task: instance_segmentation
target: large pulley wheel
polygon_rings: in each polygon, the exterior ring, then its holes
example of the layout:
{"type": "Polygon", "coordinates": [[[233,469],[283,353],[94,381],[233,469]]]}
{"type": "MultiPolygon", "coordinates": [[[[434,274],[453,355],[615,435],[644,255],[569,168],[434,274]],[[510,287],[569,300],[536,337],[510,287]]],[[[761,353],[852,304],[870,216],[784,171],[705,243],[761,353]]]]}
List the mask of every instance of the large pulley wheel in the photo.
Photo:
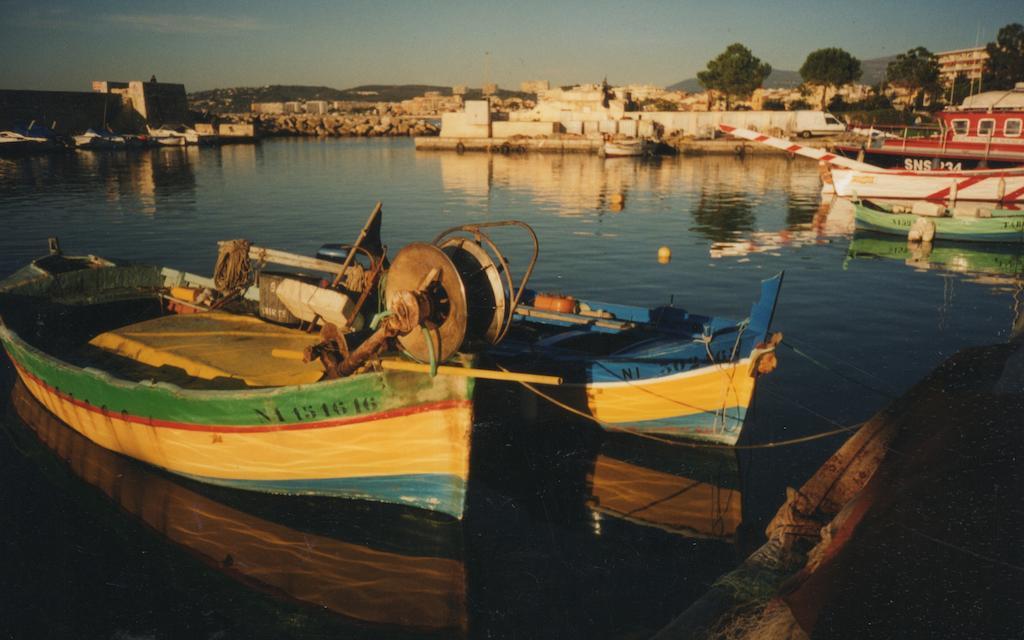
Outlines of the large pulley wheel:
{"type": "Polygon", "coordinates": [[[510,295],[503,283],[500,268],[482,246],[471,239],[464,237],[452,237],[440,244],[440,249],[452,260],[462,277],[468,300],[468,309],[467,332],[469,336],[480,337],[491,344],[497,342],[505,324],[510,295]]]}
{"type": "Polygon", "coordinates": [[[465,288],[456,265],[441,249],[426,243],[412,243],[403,248],[395,257],[388,272],[385,290],[385,300],[388,305],[403,292],[415,292],[426,300],[429,306],[429,312],[417,328],[397,338],[402,348],[419,361],[445,361],[461,347],[466,335],[467,323],[467,301],[465,288]],[[428,277],[436,268],[436,277],[428,277]]]}

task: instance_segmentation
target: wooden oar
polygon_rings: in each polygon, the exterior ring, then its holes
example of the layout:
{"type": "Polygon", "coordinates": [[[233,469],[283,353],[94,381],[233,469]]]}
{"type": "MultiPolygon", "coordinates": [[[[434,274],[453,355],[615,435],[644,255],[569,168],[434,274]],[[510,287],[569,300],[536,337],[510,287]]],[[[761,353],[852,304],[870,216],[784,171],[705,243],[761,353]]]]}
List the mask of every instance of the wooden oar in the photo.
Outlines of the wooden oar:
{"type": "MultiPolygon", "coordinates": [[[[522,382],[546,385],[561,385],[563,381],[562,377],[555,376],[499,371],[487,369],[440,365],[436,367],[436,374],[466,377],[471,377],[501,381],[522,382]]],[[[431,367],[427,364],[419,363],[401,360],[383,359],[380,362],[383,369],[389,370],[424,373],[430,373],[431,367]]]]}
{"type": "MultiPolygon", "coordinates": [[[[465,377],[546,385],[561,385],[563,381],[562,377],[555,376],[502,371],[467,367],[441,365],[436,367],[436,374],[465,377]]],[[[421,373],[430,373],[431,367],[426,364],[394,359],[380,359],[381,369],[388,370],[421,373]]],[[[303,352],[292,350],[275,348],[270,351],[273,357],[295,360],[304,360],[303,352]]]]}

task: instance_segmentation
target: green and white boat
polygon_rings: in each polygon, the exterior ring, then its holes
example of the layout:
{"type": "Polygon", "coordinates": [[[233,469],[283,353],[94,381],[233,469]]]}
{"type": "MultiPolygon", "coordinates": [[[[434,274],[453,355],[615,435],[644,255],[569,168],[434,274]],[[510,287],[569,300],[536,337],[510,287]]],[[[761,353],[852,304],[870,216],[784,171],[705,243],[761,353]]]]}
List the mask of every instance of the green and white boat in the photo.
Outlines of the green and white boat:
{"type": "Polygon", "coordinates": [[[856,229],[907,237],[912,236],[914,231],[927,233],[923,239],[981,242],[1024,243],[1024,210],[992,209],[961,205],[947,208],[937,203],[919,203],[911,207],[884,204],[866,199],[854,203],[856,229]]]}

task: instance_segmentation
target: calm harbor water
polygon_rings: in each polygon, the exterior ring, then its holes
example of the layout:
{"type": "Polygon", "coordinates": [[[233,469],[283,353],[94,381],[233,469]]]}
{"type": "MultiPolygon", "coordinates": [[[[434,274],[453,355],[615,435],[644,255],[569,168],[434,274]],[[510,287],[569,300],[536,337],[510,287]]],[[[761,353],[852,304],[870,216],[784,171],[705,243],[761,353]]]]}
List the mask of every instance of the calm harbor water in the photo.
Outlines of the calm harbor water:
{"type": "MultiPolygon", "coordinates": [[[[5,438],[0,439],[0,508],[5,526],[0,616],[13,637],[208,638],[355,637],[646,637],[666,624],[764,540],[762,531],[790,487],[801,484],[842,441],[842,435],[786,447],[700,454],[559,425],[518,424],[514,433],[490,433],[475,453],[467,518],[463,523],[374,505],[248,495],[196,485],[115,456],[74,435],[27,397],[4,360],[0,398],[5,438]],[[655,504],[647,489],[670,487],[655,504]]],[[[322,242],[352,242],[376,200],[384,202],[383,237],[393,253],[410,241],[428,241],[447,226],[511,218],[528,222],[540,236],[541,254],[531,284],[534,288],[641,305],[672,303],[701,313],[744,317],[763,277],[786,271],[774,327],[786,335],[778,369],[761,380],[741,444],[751,446],[824,432],[862,422],[960,348],[1005,341],[1022,311],[1021,256],[1015,250],[955,247],[914,255],[899,241],[852,236],[850,210],[821,203],[815,164],[781,158],[602,159],[590,156],[417,153],[409,140],[271,140],[257,145],[0,159],[0,277],[45,252],[47,236],[58,236],[65,251],[139,260],[204,273],[213,270],[217,240],[243,237],[262,245],[312,255],[322,242]],[[661,245],[673,251],[668,265],[655,259],[661,245]]],[[[516,266],[527,261],[527,238],[498,236],[516,266]]]]}

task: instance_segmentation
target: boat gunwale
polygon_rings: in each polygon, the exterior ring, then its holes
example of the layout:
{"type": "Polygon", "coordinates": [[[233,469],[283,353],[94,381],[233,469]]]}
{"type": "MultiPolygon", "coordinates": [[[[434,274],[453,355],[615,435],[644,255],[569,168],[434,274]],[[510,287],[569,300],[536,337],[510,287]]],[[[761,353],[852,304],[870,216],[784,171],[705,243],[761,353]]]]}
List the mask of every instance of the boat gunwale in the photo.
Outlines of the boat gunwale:
{"type": "MultiPolygon", "coordinates": [[[[30,343],[9,326],[0,312],[0,345],[17,368],[32,372],[33,367],[20,361],[8,346],[37,361],[37,366],[49,367],[64,375],[89,379],[123,393],[158,393],[188,401],[205,402],[248,400],[273,400],[287,395],[311,392],[324,393],[336,388],[343,388],[357,383],[375,388],[383,394],[391,385],[389,381],[422,374],[388,371],[368,371],[337,379],[322,379],[311,383],[232,389],[185,388],[170,382],[155,380],[131,380],[99,368],[72,364],[58,355],[46,351],[30,343]]],[[[207,277],[146,263],[145,266],[157,269],[166,282],[194,279],[209,281],[207,277]]],[[[20,281],[17,286],[32,284],[44,278],[57,279],[61,274],[52,273],[35,264],[40,258],[26,265],[38,272],[38,276],[20,281]]],[[[67,256],[71,258],[85,258],[103,263],[101,268],[116,268],[140,266],[134,263],[122,265],[91,254],[84,256],[67,256]]],[[[450,400],[472,402],[473,386],[471,381],[464,393],[453,386],[450,400]]],[[[139,295],[139,301],[158,297],[155,289],[152,295],[139,295]]],[[[384,413],[375,411],[352,416],[366,417],[384,413]]],[[[51,295],[32,296],[41,300],[54,300],[51,295]]],[[[12,290],[0,290],[0,295],[16,295],[12,290]]],[[[32,374],[49,386],[55,386],[41,376],[32,374]]],[[[436,400],[417,404],[436,404],[436,400]]],[[[298,421],[290,424],[309,424],[308,422],[298,421]]]]}

